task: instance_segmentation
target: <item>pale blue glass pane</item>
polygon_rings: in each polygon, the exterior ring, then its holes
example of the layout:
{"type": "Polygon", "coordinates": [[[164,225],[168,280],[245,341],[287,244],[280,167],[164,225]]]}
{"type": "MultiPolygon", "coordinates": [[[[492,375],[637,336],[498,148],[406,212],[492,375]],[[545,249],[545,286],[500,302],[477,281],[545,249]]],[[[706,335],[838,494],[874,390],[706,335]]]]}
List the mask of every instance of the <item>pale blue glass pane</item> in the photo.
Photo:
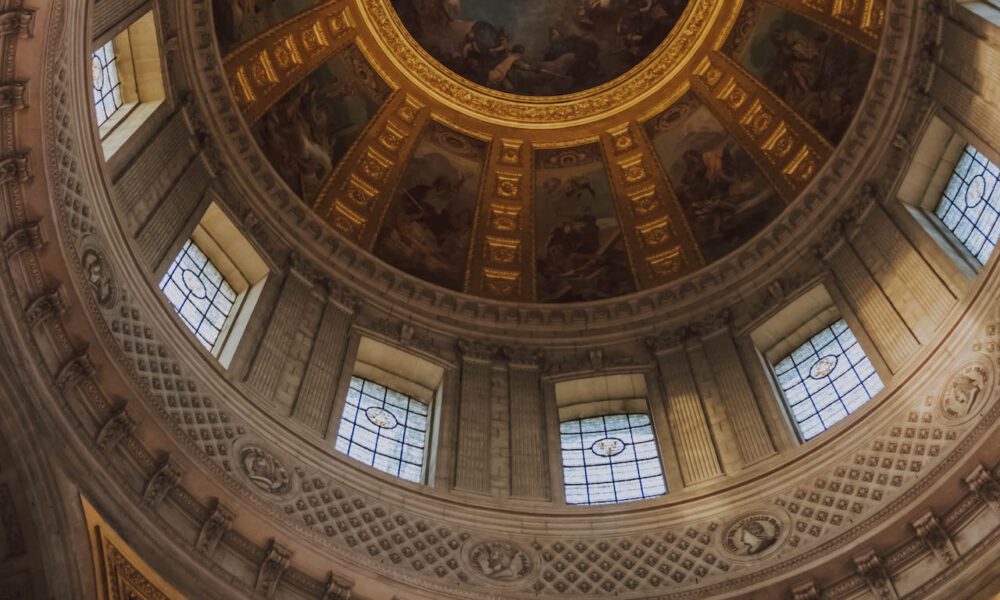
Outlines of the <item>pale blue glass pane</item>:
{"type": "Polygon", "coordinates": [[[983,265],[992,254],[1000,234],[997,196],[1000,189],[1000,168],[972,146],[967,146],[955,167],[953,174],[934,212],[952,233],[975,257],[983,265]]]}
{"type": "Polygon", "coordinates": [[[649,416],[644,414],[623,414],[568,421],[560,425],[566,501],[570,504],[591,504],[619,502],[648,498],[663,494],[667,491],[659,460],[658,449],[649,416]]]}
{"type": "Polygon", "coordinates": [[[777,375],[783,396],[803,440],[808,440],[821,433],[868,401],[883,385],[846,321],[838,320],[815,335],[776,364],[786,366],[793,360],[797,366],[777,375]]]}
{"type": "Polygon", "coordinates": [[[382,471],[409,481],[420,482],[422,478],[427,438],[426,430],[429,406],[404,394],[359,377],[352,377],[347,396],[347,404],[341,419],[340,435],[335,448],[353,458],[382,471]]]}
{"type": "Polygon", "coordinates": [[[188,239],[160,282],[160,289],[186,325],[201,343],[209,350],[213,350],[220,331],[231,314],[236,296],[235,292],[193,241],[188,239]]]}

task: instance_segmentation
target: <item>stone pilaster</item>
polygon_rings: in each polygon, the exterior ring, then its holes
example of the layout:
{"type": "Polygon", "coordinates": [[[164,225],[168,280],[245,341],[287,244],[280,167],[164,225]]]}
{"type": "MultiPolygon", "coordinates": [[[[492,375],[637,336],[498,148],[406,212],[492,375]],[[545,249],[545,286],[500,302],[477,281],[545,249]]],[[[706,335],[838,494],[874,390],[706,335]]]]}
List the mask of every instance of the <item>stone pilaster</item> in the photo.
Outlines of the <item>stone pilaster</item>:
{"type": "Polygon", "coordinates": [[[747,466],[774,455],[776,449],[765,423],[764,419],[734,342],[728,331],[706,341],[706,354],[711,357],[712,370],[718,390],[719,401],[725,408],[743,465],[747,466]]]}
{"type": "Polygon", "coordinates": [[[277,303],[252,363],[247,382],[266,398],[271,399],[276,391],[280,375],[297,326],[301,307],[307,300],[312,285],[293,269],[289,268],[277,303]]]}
{"type": "Polygon", "coordinates": [[[462,356],[458,434],[454,487],[460,490],[488,494],[491,489],[491,462],[490,458],[491,442],[491,360],[494,349],[477,344],[461,343],[460,347],[462,356]]]}
{"type": "Polygon", "coordinates": [[[739,470],[742,466],[742,461],[733,432],[729,412],[724,405],[714,375],[716,369],[715,358],[710,358],[703,343],[699,342],[687,345],[688,361],[700,400],[705,412],[712,438],[723,472],[731,473],[739,470]]]}
{"type": "Polygon", "coordinates": [[[921,343],[925,344],[930,342],[937,327],[956,303],[956,299],[912,245],[880,207],[875,207],[869,214],[862,228],[862,233],[854,238],[851,243],[856,252],[897,311],[902,317],[921,343]]]}
{"type": "Polygon", "coordinates": [[[870,274],[855,252],[849,245],[844,245],[832,258],[829,263],[845,298],[855,313],[892,373],[898,372],[904,363],[915,353],[919,346],[918,342],[874,278],[870,274]]]}
{"type": "Polygon", "coordinates": [[[313,346],[313,350],[306,368],[297,399],[292,410],[292,416],[320,434],[325,435],[331,411],[334,405],[338,379],[342,373],[353,319],[353,311],[331,300],[326,303],[313,346]]]}
{"type": "Polygon", "coordinates": [[[660,349],[655,352],[658,365],[666,390],[666,400],[668,420],[680,467],[684,485],[690,486],[721,475],[722,470],[695,380],[690,367],[687,354],[681,346],[668,349],[660,349]]]}
{"type": "Polygon", "coordinates": [[[166,256],[169,249],[173,247],[201,204],[211,180],[211,175],[202,160],[192,160],[176,182],[176,184],[169,192],[153,209],[148,218],[139,226],[136,236],[139,249],[148,266],[157,271],[167,261],[173,258],[166,256]]]}
{"type": "Polygon", "coordinates": [[[546,427],[547,421],[541,391],[540,371],[537,359],[531,356],[513,356],[509,365],[510,443],[511,496],[521,498],[547,499],[549,495],[548,458],[546,443],[546,427]]]}
{"type": "Polygon", "coordinates": [[[126,20],[142,7],[147,0],[102,0],[93,4],[92,30],[97,39],[116,34],[125,28],[130,24],[126,20]]]}

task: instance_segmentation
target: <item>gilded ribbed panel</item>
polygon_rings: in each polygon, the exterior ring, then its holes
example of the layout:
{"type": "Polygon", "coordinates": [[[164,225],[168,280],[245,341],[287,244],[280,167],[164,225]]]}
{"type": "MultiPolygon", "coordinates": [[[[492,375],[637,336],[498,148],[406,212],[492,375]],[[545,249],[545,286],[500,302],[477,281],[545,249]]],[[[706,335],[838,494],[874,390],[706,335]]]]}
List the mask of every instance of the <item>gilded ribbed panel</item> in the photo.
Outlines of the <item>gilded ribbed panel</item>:
{"type": "Polygon", "coordinates": [[[275,392],[280,375],[298,323],[300,309],[310,291],[310,286],[300,277],[290,270],[286,276],[280,296],[247,378],[247,382],[270,400],[275,392]]]}
{"type": "Polygon", "coordinates": [[[321,435],[325,435],[330,413],[336,399],[334,395],[337,390],[349,339],[352,315],[333,303],[327,302],[297,399],[292,412],[293,417],[297,419],[321,435]]]}
{"type": "Polygon", "coordinates": [[[546,423],[538,369],[511,366],[509,378],[510,384],[510,435],[511,495],[515,497],[547,499],[549,488],[547,453],[545,442],[545,427],[546,423]]]}
{"type": "Polygon", "coordinates": [[[726,409],[743,464],[749,465],[774,455],[776,451],[733,341],[728,333],[711,338],[706,344],[706,351],[712,362],[713,370],[721,402],[726,409]]]}
{"type": "Polygon", "coordinates": [[[890,369],[893,373],[897,372],[906,361],[918,348],[919,344],[891,303],[850,246],[844,246],[831,258],[830,264],[847,300],[890,369]]]}
{"type": "Polygon", "coordinates": [[[490,386],[491,368],[489,363],[484,361],[465,359],[462,366],[458,433],[459,437],[456,464],[455,487],[461,490],[483,493],[490,493],[490,442],[491,408],[490,386]]]}
{"type": "Polygon", "coordinates": [[[722,471],[696,385],[691,372],[686,354],[682,349],[672,352],[658,355],[659,366],[667,391],[667,404],[668,416],[685,485],[691,485],[721,475],[722,471]]]}

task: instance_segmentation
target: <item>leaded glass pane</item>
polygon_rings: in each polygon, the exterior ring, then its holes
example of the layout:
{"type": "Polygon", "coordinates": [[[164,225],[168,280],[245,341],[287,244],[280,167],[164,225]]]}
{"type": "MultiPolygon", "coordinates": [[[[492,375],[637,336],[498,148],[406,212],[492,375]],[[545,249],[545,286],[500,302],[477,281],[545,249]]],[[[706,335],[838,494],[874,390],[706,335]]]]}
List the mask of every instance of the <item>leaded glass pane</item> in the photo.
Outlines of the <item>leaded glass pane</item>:
{"type": "Polygon", "coordinates": [[[428,405],[404,394],[359,377],[352,377],[335,447],[339,451],[370,466],[400,478],[418,483],[422,481],[427,431],[428,405]]]}
{"type": "Polygon", "coordinates": [[[98,126],[102,125],[116,112],[124,106],[121,91],[121,85],[117,65],[117,58],[114,51],[113,42],[109,41],[92,53],[92,81],[94,104],[98,126]]]}
{"type": "Polygon", "coordinates": [[[211,351],[215,348],[224,324],[228,318],[236,302],[237,294],[193,240],[188,240],[170,266],[159,286],[182,320],[206,348],[211,351]]]}
{"type": "Polygon", "coordinates": [[[568,421],[560,424],[560,432],[566,503],[571,504],[592,504],[615,503],[649,498],[665,494],[666,488],[652,426],[648,416],[643,414],[619,414],[568,421]]]}
{"type": "Polygon", "coordinates": [[[955,169],[935,212],[942,222],[952,233],[975,257],[980,264],[985,264],[995,248],[1000,234],[998,223],[1000,216],[1000,168],[989,160],[972,145],[966,147],[955,169]]]}
{"type": "Polygon", "coordinates": [[[881,390],[883,385],[873,366],[844,320],[839,320],[818,333],[777,363],[775,370],[783,396],[803,440],[812,439],[859,408],[881,390]]]}

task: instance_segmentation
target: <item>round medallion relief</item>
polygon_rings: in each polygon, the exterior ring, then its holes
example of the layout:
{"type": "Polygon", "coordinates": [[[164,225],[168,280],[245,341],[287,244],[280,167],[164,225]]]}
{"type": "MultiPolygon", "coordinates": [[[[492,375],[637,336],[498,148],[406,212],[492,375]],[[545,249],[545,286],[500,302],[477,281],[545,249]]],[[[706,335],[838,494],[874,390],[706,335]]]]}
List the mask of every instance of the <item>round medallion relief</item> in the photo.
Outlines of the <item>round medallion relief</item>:
{"type": "Polygon", "coordinates": [[[993,369],[989,362],[984,359],[965,364],[951,377],[942,393],[939,403],[940,412],[945,419],[957,424],[962,423],[974,417],[985,403],[993,388],[994,380],[993,369]]]}
{"type": "Polygon", "coordinates": [[[263,492],[276,495],[283,495],[290,491],[292,486],[292,480],[291,475],[282,462],[272,453],[259,446],[248,444],[239,449],[237,454],[240,470],[250,483],[263,492]]]}
{"type": "Polygon", "coordinates": [[[98,304],[103,308],[112,308],[117,304],[118,296],[118,288],[114,274],[107,260],[103,251],[90,242],[83,247],[80,258],[86,280],[90,287],[98,304]]]}
{"type": "Polygon", "coordinates": [[[785,515],[769,512],[761,511],[746,514],[738,518],[724,531],[721,541],[723,551],[732,558],[738,560],[757,560],[774,552],[782,546],[789,530],[789,521],[785,515]]]}
{"type": "Polygon", "coordinates": [[[478,578],[487,583],[494,585],[515,587],[523,583],[526,578],[532,573],[535,567],[535,562],[527,550],[515,543],[507,541],[480,541],[467,544],[463,556],[464,561],[471,572],[478,578]]]}

